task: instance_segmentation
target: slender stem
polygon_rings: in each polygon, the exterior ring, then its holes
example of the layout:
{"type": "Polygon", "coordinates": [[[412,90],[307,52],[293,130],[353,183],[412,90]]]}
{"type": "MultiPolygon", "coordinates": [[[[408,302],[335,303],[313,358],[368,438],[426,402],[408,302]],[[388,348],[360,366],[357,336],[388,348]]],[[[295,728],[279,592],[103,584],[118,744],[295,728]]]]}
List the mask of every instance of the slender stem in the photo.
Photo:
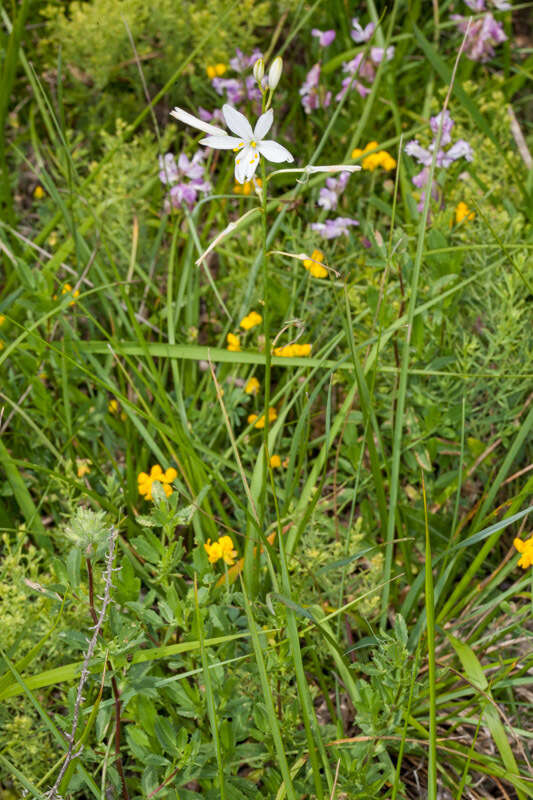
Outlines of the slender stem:
{"type": "Polygon", "coordinates": [[[263,282],[263,322],[265,357],[264,402],[263,452],[264,464],[264,478],[261,496],[260,511],[261,517],[264,521],[264,516],[268,480],[269,458],[268,437],[270,425],[269,413],[271,392],[271,352],[270,329],[270,311],[268,299],[268,277],[267,254],[267,206],[265,159],[261,159],[261,167],[262,185],[261,189],[262,211],[262,260],[263,282]]]}
{"type": "Polygon", "coordinates": [[[437,794],[437,747],[436,743],[437,737],[436,702],[437,697],[436,686],[435,632],[434,609],[434,594],[431,547],[429,533],[427,510],[427,500],[423,472],[421,476],[424,508],[425,530],[425,597],[427,628],[428,662],[430,735],[428,761],[428,790],[427,794],[428,800],[436,800],[437,794]]]}

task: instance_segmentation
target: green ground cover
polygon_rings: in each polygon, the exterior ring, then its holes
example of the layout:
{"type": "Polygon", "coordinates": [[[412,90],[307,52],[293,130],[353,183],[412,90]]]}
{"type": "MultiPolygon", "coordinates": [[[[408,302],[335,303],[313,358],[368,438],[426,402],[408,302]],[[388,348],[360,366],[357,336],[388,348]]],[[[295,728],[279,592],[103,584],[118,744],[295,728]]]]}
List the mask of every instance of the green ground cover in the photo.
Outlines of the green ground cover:
{"type": "Polygon", "coordinates": [[[533,615],[532,450],[533,149],[531,5],[489,0],[378,3],[337,0],[207,0],[97,0],[69,3],[13,0],[0,6],[0,798],[318,799],[533,798],[533,615]],[[232,107],[260,126],[252,134],[232,107]]]}

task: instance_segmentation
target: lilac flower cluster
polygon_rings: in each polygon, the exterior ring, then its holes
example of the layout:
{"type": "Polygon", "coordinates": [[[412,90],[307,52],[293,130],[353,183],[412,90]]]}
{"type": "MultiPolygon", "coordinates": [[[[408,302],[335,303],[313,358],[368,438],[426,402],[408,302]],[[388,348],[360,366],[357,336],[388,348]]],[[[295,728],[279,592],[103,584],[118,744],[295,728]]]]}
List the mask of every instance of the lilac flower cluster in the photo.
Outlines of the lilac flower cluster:
{"type": "Polygon", "coordinates": [[[169,212],[171,208],[179,208],[184,204],[190,208],[196,203],[199,192],[205,193],[211,190],[211,183],[205,179],[205,167],[203,162],[204,156],[203,151],[197,151],[190,161],[186,153],[181,153],[177,161],[172,153],[166,153],[164,157],[159,156],[159,178],[164,185],[171,187],[165,200],[165,212],[169,212]]]}
{"type": "MultiPolygon", "coordinates": [[[[326,179],[326,186],[320,189],[318,204],[324,211],[331,211],[336,209],[338,204],[339,198],[345,189],[351,173],[347,171],[342,171],[338,178],[331,177],[326,179]]],[[[332,219],[328,219],[323,222],[319,222],[311,224],[311,229],[327,239],[331,239],[336,238],[342,235],[348,235],[350,226],[358,226],[359,222],[353,218],[345,217],[339,217],[332,219]]]]}
{"type": "Polygon", "coordinates": [[[359,22],[358,18],[354,17],[352,20],[352,25],[351,38],[357,43],[365,43],[370,40],[375,30],[375,24],[372,22],[368,23],[364,29],[359,22]]]}
{"type": "MultiPolygon", "coordinates": [[[[226,102],[232,106],[237,107],[247,100],[252,103],[254,111],[258,116],[261,112],[261,103],[262,99],[261,92],[252,74],[245,76],[245,72],[252,67],[257,60],[262,57],[262,53],[256,49],[250,56],[246,55],[237,47],[235,57],[229,60],[229,67],[240,76],[233,78],[213,77],[211,81],[213,87],[220,96],[226,95],[226,102]]],[[[208,121],[212,121],[204,118],[209,113],[202,109],[203,113],[200,117],[208,121]]]]}
{"type": "MultiPolygon", "coordinates": [[[[445,110],[430,119],[430,125],[433,136],[433,140],[428,148],[423,148],[415,138],[406,144],[405,149],[406,154],[414,157],[424,168],[412,180],[413,184],[418,188],[424,189],[428,185],[430,168],[437,141],[438,132],[442,122],[442,127],[439,148],[436,155],[436,166],[447,168],[456,160],[464,158],[468,161],[473,161],[473,152],[469,143],[462,139],[457,140],[447,150],[443,149],[451,144],[451,132],[455,123],[451,117],[449,111],[445,110]]],[[[439,192],[437,184],[433,180],[431,188],[431,195],[435,201],[439,201],[439,192]]],[[[419,211],[423,210],[425,199],[425,191],[422,191],[420,200],[417,207],[419,211]]]]}
{"type": "Polygon", "coordinates": [[[316,63],[311,69],[307,75],[304,83],[300,89],[301,101],[305,111],[308,114],[319,108],[326,108],[330,105],[332,95],[331,91],[326,91],[319,86],[320,80],[321,67],[320,63],[316,63]]]}
{"type": "Polygon", "coordinates": [[[341,195],[345,188],[348,180],[350,176],[349,172],[345,171],[341,172],[338,179],[331,177],[326,179],[326,186],[320,189],[318,204],[320,206],[325,210],[328,211],[336,209],[340,195],[341,195]]]}
{"type": "Polygon", "coordinates": [[[327,239],[332,239],[344,235],[349,236],[349,226],[358,226],[359,222],[354,219],[346,217],[336,217],[338,218],[325,220],[325,222],[312,223],[310,228],[327,239]]]}
{"type": "MultiPolygon", "coordinates": [[[[456,22],[460,32],[467,35],[465,45],[465,53],[472,61],[486,62],[494,56],[494,47],[508,39],[504,32],[502,23],[495,20],[492,14],[488,11],[484,0],[464,0],[470,9],[476,12],[486,12],[478,19],[464,17],[460,15],[452,15],[452,19],[456,22]]],[[[512,6],[505,0],[491,0],[492,5],[499,11],[508,10],[512,6]]]]}
{"type": "Polygon", "coordinates": [[[319,39],[319,45],[322,47],[327,47],[333,42],[336,37],[336,33],[334,29],[323,31],[315,28],[311,30],[311,35],[319,39]]]}
{"type": "MultiPolygon", "coordinates": [[[[343,63],[342,69],[346,76],[343,80],[341,89],[334,98],[339,102],[350,88],[355,89],[363,97],[369,94],[371,85],[375,78],[377,66],[384,60],[389,62],[394,56],[394,46],[386,48],[371,47],[367,56],[359,52],[352,60],[343,63]]],[[[332,92],[320,86],[321,66],[319,61],[309,71],[303,85],[300,89],[301,101],[306,113],[309,114],[319,108],[326,108],[331,104],[332,92]]],[[[375,24],[370,22],[363,28],[356,16],[352,20],[351,36],[356,43],[361,44],[369,41],[375,32],[375,24]]],[[[322,31],[313,28],[312,35],[318,38],[321,47],[326,47],[334,41],[336,35],[334,30],[322,31]]]]}
{"type": "MultiPolygon", "coordinates": [[[[372,84],[376,74],[376,68],[383,60],[390,61],[394,55],[394,46],[386,48],[372,47],[370,51],[369,58],[365,58],[363,53],[359,53],[350,61],[343,63],[342,68],[346,76],[342,83],[342,88],[336,96],[337,102],[342,99],[350,87],[356,90],[363,98],[370,93],[370,88],[358,79],[364,79],[367,84],[372,84]]],[[[373,34],[375,29],[374,23],[369,23],[363,29],[357,17],[352,19],[352,27],[351,36],[356,43],[363,43],[369,41],[373,34]]]]}
{"type": "MultiPolygon", "coordinates": [[[[317,62],[308,73],[304,83],[300,89],[301,101],[305,111],[308,114],[319,108],[326,108],[331,104],[332,93],[320,87],[321,63],[317,62]]],[[[319,39],[319,45],[322,47],[328,47],[334,40],[337,33],[333,30],[323,31],[315,28],[311,32],[313,36],[319,39]]]]}

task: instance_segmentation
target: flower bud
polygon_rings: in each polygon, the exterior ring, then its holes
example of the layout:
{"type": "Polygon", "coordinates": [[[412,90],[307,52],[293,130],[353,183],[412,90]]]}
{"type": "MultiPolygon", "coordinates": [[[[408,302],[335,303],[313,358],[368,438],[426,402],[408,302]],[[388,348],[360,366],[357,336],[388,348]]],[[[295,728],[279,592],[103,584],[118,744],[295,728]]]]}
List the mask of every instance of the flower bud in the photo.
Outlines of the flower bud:
{"type": "Polygon", "coordinates": [[[262,79],[264,75],[264,62],[262,58],[260,58],[254,63],[253,70],[253,75],[258,84],[261,84],[262,79]]]}
{"type": "Polygon", "coordinates": [[[275,58],[270,67],[268,77],[268,85],[270,90],[274,90],[277,86],[279,82],[282,72],[283,67],[283,63],[282,58],[279,56],[275,58]]]}

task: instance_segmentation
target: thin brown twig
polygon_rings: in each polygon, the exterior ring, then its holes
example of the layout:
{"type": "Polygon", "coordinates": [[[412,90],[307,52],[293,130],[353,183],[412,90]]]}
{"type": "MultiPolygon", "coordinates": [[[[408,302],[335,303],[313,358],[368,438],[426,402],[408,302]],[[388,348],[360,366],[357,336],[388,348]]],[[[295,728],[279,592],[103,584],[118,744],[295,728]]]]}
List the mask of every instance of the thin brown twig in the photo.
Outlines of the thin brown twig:
{"type": "Polygon", "coordinates": [[[89,663],[93,655],[100,632],[105,619],[107,608],[111,600],[111,592],[113,565],[117,535],[117,531],[113,528],[110,533],[108,551],[106,559],[106,567],[104,575],[104,593],[102,597],[102,605],[93,628],[93,634],[89,643],[82,667],[74,708],[71,732],[67,737],[69,743],[66,758],[55,782],[47,796],[49,800],[53,800],[57,797],[58,789],[71,761],[80,755],[81,749],[74,753],[75,737],[79,719],[80,709],[84,699],[83,690],[89,676],[89,663]]]}
{"type": "MultiPolygon", "coordinates": [[[[121,782],[122,795],[125,800],[129,800],[129,795],[126,784],[123,763],[121,753],[121,713],[120,694],[115,676],[111,675],[111,680],[115,709],[115,756],[117,768],[121,782]]],[[[95,625],[97,624],[97,616],[94,604],[94,591],[92,565],[89,557],[86,561],[88,577],[89,608],[91,616],[95,625]]],[[[112,669],[111,662],[107,661],[107,668],[112,669]]],[[[102,630],[98,631],[102,636],[102,630]]]]}

